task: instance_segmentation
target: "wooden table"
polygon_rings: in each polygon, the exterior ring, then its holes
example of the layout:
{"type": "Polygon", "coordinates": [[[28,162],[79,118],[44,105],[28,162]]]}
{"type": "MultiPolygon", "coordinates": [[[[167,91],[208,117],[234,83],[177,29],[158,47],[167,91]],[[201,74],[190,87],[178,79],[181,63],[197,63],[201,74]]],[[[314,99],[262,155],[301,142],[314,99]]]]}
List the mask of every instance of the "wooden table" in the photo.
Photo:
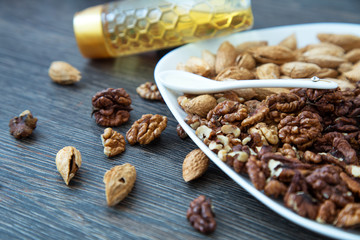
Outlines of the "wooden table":
{"type": "MultiPolygon", "coordinates": [[[[156,64],[166,51],[153,52],[139,55],[105,60],[87,60],[80,55],[73,35],[72,20],[74,12],[105,2],[100,0],[56,1],[41,0],[33,1],[18,0],[0,2],[0,213],[0,239],[67,239],[78,238],[101,239],[199,239],[205,237],[190,226],[185,215],[190,201],[199,195],[204,194],[212,199],[218,225],[216,231],[208,238],[225,239],[312,239],[325,238],[298,226],[281,217],[260,203],[212,164],[204,177],[190,183],[185,183],[182,178],[182,163],[186,154],[197,147],[190,139],[182,140],[176,134],[177,122],[164,103],[144,101],[136,93],[135,88],[146,81],[153,81],[153,71],[156,64]],[[159,139],[146,146],[128,146],[123,154],[110,159],[104,156],[100,136],[104,128],[97,125],[91,115],[91,97],[97,92],[109,87],[126,89],[133,99],[130,122],[115,129],[124,135],[133,122],[147,113],[168,115],[168,126],[159,139]],[[103,175],[107,169],[127,162],[135,165],[138,175],[134,189],[128,197],[115,207],[107,207],[104,192],[103,175]],[[65,185],[55,166],[55,154],[65,146],[75,146],[82,153],[83,165],[69,186],[65,185]],[[67,61],[79,69],[83,77],[79,83],[71,86],[57,85],[50,80],[47,73],[49,65],[54,60],[67,61]],[[38,119],[38,126],[31,137],[20,141],[13,138],[9,133],[8,121],[28,108],[38,119]]],[[[282,25],[316,22],[341,22],[360,23],[360,1],[356,0],[302,0],[254,0],[252,4],[255,17],[254,29],[282,25]]]]}

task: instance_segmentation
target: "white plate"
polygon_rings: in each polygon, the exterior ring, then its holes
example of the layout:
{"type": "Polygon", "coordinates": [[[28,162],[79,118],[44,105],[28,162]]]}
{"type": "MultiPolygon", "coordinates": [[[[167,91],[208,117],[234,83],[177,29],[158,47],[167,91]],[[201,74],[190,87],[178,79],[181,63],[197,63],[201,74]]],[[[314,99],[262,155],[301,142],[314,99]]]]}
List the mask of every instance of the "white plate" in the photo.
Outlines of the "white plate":
{"type": "Polygon", "coordinates": [[[295,32],[299,48],[309,44],[319,42],[316,37],[316,33],[330,33],[353,34],[358,35],[360,32],[360,24],[328,23],[318,23],[316,24],[307,24],[277,27],[243,32],[220,38],[213,39],[190,44],[177,48],[166,55],[159,61],[155,69],[154,74],[156,83],[165,102],[176,119],[189,136],[197,145],[217,166],[242,187],[264,204],[280,215],[293,222],[303,227],[313,231],[333,238],[344,239],[360,239],[360,231],[342,229],[326,224],[321,224],[300,216],[287,208],[280,202],[268,197],[261,191],[257,191],[249,179],[238,174],[230,167],[219,159],[195,134],[194,130],[189,127],[184,121],[186,114],[179,106],[176,98],[182,94],[167,89],[162,85],[158,75],[161,71],[168,70],[174,70],[179,62],[185,63],[191,56],[196,56],[201,57],[201,52],[206,49],[215,53],[222,42],[226,40],[235,45],[246,41],[263,40],[267,40],[270,45],[275,45],[291,34],[295,32]]]}

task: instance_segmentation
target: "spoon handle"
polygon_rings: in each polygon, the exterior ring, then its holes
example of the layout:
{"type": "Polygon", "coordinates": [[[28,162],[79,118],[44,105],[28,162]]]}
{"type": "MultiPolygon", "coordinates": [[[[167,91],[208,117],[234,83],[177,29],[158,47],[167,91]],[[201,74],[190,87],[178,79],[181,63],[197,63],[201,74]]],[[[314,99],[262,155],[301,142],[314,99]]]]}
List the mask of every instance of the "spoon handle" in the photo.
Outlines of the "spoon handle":
{"type": "Polygon", "coordinates": [[[162,72],[157,76],[165,87],[177,91],[193,94],[212,93],[244,88],[303,88],[326,89],[334,89],[338,87],[337,83],[329,80],[320,79],[316,77],[309,79],[273,79],[251,80],[241,80],[227,79],[230,81],[216,81],[192,73],[176,70],[170,70],[162,72]]]}

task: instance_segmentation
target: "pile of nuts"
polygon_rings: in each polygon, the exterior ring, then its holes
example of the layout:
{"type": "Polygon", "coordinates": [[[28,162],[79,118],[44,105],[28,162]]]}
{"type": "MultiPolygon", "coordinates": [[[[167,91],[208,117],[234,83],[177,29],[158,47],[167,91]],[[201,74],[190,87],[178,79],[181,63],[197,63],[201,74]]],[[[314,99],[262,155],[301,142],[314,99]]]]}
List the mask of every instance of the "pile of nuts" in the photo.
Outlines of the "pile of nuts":
{"type": "MultiPolygon", "coordinates": [[[[178,103],[187,114],[185,121],[195,132],[197,136],[223,161],[239,173],[247,173],[255,188],[262,191],[269,196],[283,199],[285,205],[300,215],[324,223],[332,224],[341,227],[357,227],[360,223],[360,44],[360,37],[350,35],[318,34],[319,43],[309,45],[298,49],[294,33],[275,46],[268,46],[267,41],[247,42],[235,46],[228,42],[221,43],[216,54],[204,50],[201,58],[191,57],[185,64],[179,63],[178,68],[219,81],[251,79],[306,78],[317,77],[330,79],[339,83],[339,88],[333,90],[269,88],[255,89],[243,89],[214,94],[194,95],[183,95],[178,98],[178,103]]],[[[184,139],[184,132],[179,125],[178,134],[184,139]]]]}

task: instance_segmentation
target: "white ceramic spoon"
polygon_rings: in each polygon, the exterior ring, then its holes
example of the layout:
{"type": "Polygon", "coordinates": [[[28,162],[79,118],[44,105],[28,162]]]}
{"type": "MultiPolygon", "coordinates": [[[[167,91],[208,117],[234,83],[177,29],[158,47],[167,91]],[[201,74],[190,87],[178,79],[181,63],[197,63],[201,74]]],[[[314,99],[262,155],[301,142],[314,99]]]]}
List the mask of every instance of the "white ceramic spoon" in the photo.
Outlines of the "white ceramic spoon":
{"type": "Polygon", "coordinates": [[[239,80],[227,79],[230,81],[216,81],[188,72],[177,70],[167,70],[159,73],[157,76],[166,88],[185,93],[194,94],[213,93],[242,88],[303,88],[326,89],[334,89],[338,87],[337,83],[329,80],[320,79],[316,77],[309,79],[273,79],[251,80],[239,80]]]}

